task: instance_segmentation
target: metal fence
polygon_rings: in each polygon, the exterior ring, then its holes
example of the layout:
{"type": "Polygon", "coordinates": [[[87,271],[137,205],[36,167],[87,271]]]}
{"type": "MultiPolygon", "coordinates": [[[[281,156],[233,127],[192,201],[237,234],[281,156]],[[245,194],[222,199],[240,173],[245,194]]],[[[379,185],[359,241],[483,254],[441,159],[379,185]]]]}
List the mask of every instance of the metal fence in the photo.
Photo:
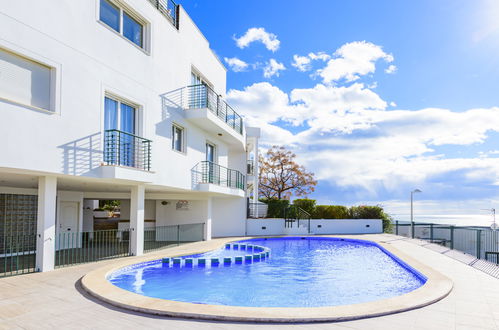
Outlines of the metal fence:
{"type": "Polygon", "coordinates": [[[14,235],[6,235],[2,236],[0,250],[0,277],[7,276],[30,273],[35,271],[36,252],[36,234],[16,234],[14,235]]]}
{"type": "Polygon", "coordinates": [[[227,168],[212,162],[206,161],[199,162],[191,171],[192,173],[193,184],[206,183],[210,183],[218,185],[225,187],[241,189],[244,190],[245,186],[245,176],[240,172],[236,170],[227,168]]]}
{"type": "Polygon", "coordinates": [[[198,109],[207,108],[214,114],[241,135],[243,132],[243,121],[241,116],[230,107],[215,91],[205,84],[190,85],[186,87],[187,91],[188,104],[186,105],[191,109],[198,109]]]}
{"type": "Polygon", "coordinates": [[[146,228],[144,234],[144,252],[147,252],[169,246],[176,246],[185,243],[200,241],[204,240],[204,223],[198,223],[196,224],[189,224],[165,226],[161,226],[150,228],[146,228]]]}
{"type": "Polygon", "coordinates": [[[395,234],[407,237],[412,237],[430,242],[439,244],[448,248],[458,250],[474,256],[479,259],[484,259],[499,264],[499,231],[484,227],[467,227],[428,223],[415,223],[412,227],[410,222],[395,221],[394,226],[394,230],[395,234]]]}
{"type": "MultiPolygon", "coordinates": [[[[130,241],[131,232],[135,229],[127,229],[119,230],[113,229],[88,232],[64,232],[56,235],[55,267],[62,267],[84,263],[108,259],[130,256],[132,255],[130,241]]],[[[162,226],[144,229],[144,252],[150,251],[170,246],[199,241],[204,240],[204,223],[198,223],[194,224],[190,224],[162,226]]]]}
{"type": "Polygon", "coordinates": [[[56,234],[55,247],[56,251],[55,256],[55,267],[61,267],[90,262],[127,256],[131,256],[130,237],[130,229],[119,230],[114,229],[110,230],[105,230],[86,232],[65,232],[56,234]]]}
{"type": "Polygon", "coordinates": [[[104,160],[107,165],[115,165],[132,167],[148,171],[151,169],[151,140],[140,137],[133,134],[114,129],[105,131],[104,147],[104,160]]]}

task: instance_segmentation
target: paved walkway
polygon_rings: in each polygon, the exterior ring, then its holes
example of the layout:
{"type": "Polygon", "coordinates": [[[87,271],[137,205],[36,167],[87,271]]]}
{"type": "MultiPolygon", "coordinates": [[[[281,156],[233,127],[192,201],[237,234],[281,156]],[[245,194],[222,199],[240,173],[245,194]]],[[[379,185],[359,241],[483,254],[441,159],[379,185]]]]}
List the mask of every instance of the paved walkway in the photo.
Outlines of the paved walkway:
{"type": "MultiPolygon", "coordinates": [[[[97,301],[83,293],[78,284],[78,280],[89,271],[113,261],[112,260],[60,269],[52,272],[31,274],[0,279],[0,329],[144,329],[267,329],[269,324],[244,324],[186,320],[149,316],[122,310],[97,301]]],[[[381,317],[354,321],[335,323],[271,325],[276,329],[286,328],[301,329],[407,329],[499,329],[499,280],[469,266],[439,253],[391,235],[376,235],[389,242],[395,247],[451,278],[454,282],[454,288],[450,295],[437,303],[417,310],[381,317]]],[[[364,235],[358,238],[368,238],[375,235],[364,235]]]]}

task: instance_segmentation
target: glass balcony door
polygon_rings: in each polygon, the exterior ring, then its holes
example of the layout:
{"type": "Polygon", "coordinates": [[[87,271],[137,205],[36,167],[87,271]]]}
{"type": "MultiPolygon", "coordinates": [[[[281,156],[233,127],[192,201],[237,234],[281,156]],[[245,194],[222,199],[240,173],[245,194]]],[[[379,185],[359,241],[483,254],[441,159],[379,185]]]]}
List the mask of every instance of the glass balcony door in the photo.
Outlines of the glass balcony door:
{"type": "Polygon", "coordinates": [[[215,145],[214,145],[210,143],[206,143],[206,159],[208,167],[208,182],[211,183],[216,183],[215,181],[219,180],[219,175],[217,175],[216,170],[216,156],[215,158],[216,149],[215,145]]]}
{"type": "Polygon", "coordinates": [[[196,86],[191,89],[191,94],[189,98],[190,102],[189,107],[194,109],[201,108],[206,108],[207,106],[208,90],[207,86],[211,85],[206,81],[198,74],[191,72],[191,85],[196,86]]]}
{"type": "Polygon", "coordinates": [[[116,135],[116,141],[113,141],[113,152],[116,154],[112,157],[118,165],[135,167],[135,144],[136,126],[136,108],[130,105],[109,97],[105,97],[105,119],[104,124],[105,130],[117,130],[121,131],[116,135]]]}

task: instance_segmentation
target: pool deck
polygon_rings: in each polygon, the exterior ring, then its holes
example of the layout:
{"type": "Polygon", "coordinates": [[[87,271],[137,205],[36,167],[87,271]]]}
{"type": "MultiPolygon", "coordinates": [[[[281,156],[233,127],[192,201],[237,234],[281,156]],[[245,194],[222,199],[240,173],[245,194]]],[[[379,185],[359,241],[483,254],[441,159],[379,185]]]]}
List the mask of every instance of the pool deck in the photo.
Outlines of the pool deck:
{"type": "MultiPolygon", "coordinates": [[[[70,267],[46,273],[37,273],[0,279],[0,329],[52,329],[56,327],[67,329],[136,329],[140,328],[163,329],[248,329],[257,328],[266,329],[270,324],[245,324],[224,322],[187,320],[147,315],[111,306],[91,297],[82,290],[79,281],[82,276],[98,268],[116,263],[116,259],[70,267]]],[[[359,235],[355,238],[384,241],[411,257],[443,274],[453,281],[454,286],[449,296],[431,305],[418,309],[391,315],[352,321],[333,323],[295,324],[282,324],[270,325],[275,328],[339,329],[499,329],[499,280],[463,263],[404,238],[392,235],[359,235]]],[[[180,254],[185,245],[169,249],[178,249],[180,254]]],[[[219,245],[216,241],[200,243],[219,245]]],[[[158,250],[154,255],[160,255],[165,253],[158,250]]]]}

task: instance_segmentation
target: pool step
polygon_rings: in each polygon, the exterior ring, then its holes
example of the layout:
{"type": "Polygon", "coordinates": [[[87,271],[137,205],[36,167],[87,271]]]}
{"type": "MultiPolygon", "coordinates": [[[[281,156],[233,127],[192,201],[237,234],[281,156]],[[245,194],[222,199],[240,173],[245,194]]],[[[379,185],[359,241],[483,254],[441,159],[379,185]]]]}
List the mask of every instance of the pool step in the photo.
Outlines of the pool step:
{"type": "Polygon", "coordinates": [[[174,257],[162,258],[162,263],[164,267],[186,267],[190,268],[195,267],[217,267],[221,265],[227,266],[245,264],[267,260],[270,258],[270,248],[251,244],[231,243],[225,244],[225,250],[237,250],[245,253],[244,255],[232,257],[206,258],[200,257],[187,257],[183,258],[179,257],[174,257]]]}

